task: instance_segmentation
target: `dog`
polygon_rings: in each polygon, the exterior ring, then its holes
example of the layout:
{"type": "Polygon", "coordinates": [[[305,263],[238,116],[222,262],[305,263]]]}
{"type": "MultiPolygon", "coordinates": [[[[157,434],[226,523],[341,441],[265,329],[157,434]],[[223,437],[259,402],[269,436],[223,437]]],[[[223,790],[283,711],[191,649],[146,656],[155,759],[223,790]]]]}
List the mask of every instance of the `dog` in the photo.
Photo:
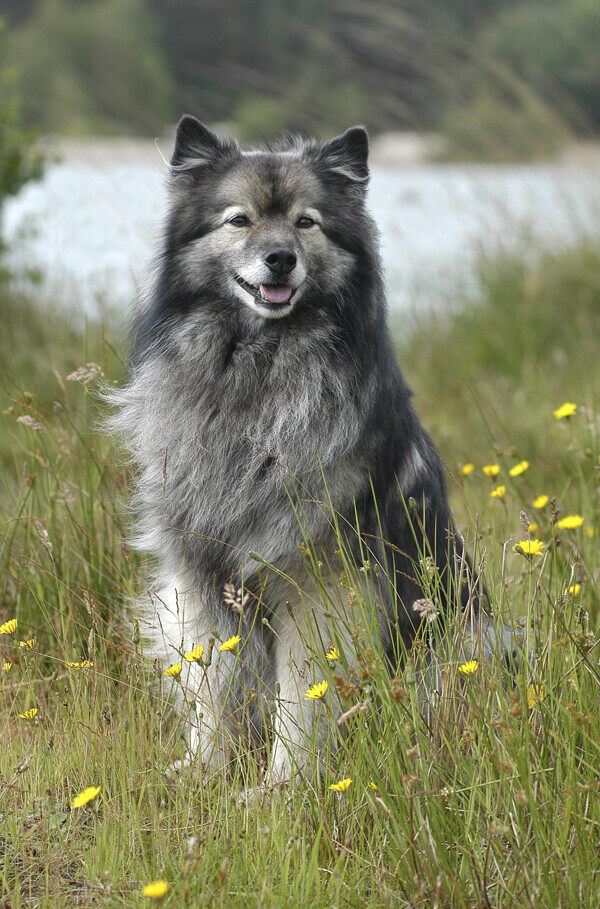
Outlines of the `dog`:
{"type": "MultiPolygon", "coordinates": [[[[190,663],[187,686],[198,706],[189,723],[189,753],[210,767],[223,767],[229,756],[228,740],[241,734],[264,737],[264,713],[255,705],[277,695],[267,776],[268,784],[284,783],[305,770],[314,730],[314,706],[304,695],[313,678],[305,633],[311,624],[325,642],[335,637],[350,649],[349,631],[331,626],[341,534],[358,561],[367,544],[371,559],[386,568],[391,583],[380,588],[377,628],[391,663],[400,642],[408,648],[421,621],[412,604],[425,595],[418,567],[427,553],[445,587],[457,561],[465,563],[464,547],[453,526],[442,461],[419,420],[395,356],[388,328],[377,229],[365,206],[369,175],[367,132],[357,126],[324,143],[287,136],[266,147],[243,148],[234,140],[222,140],[195,118],[185,115],[178,125],[169,174],[170,205],[155,284],[134,320],[130,373],[125,387],[116,395],[112,428],[124,439],[139,470],[134,503],[137,516],[136,546],[155,557],[156,572],[144,610],[156,652],[173,663],[194,645],[218,642],[210,660],[190,663]],[[332,567],[331,579],[318,586],[307,565],[304,533],[332,567]]],[[[484,626],[487,649],[497,644],[492,624],[472,588],[467,606],[484,626]]]]}

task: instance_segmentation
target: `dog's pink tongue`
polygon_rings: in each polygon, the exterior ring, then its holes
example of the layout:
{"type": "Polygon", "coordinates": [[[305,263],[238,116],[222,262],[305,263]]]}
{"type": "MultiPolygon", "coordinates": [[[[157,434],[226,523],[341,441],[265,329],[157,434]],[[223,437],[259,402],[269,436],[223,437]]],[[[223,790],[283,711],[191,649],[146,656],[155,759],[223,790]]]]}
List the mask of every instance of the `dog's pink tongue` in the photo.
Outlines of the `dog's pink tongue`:
{"type": "Polygon", "coordinates": [[[290,298],[292,294],[292,288],[288,285],[275,285],[261,284],[261,292],[265,299],[272,303],[279,304],[286,303],[290,298]]]}

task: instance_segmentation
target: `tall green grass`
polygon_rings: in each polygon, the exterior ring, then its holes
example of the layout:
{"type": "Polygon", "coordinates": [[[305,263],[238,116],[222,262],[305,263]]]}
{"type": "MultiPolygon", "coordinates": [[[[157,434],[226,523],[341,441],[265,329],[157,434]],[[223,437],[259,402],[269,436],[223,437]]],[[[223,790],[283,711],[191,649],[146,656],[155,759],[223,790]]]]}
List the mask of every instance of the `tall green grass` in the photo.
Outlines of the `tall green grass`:
{"type": "MultiPolygon", "coordinates": [[[[438,670],[438,695],[425,706],[418,693],[419,666],[443,631],[437,619],[424,623],[404,669],[390,673],[373,630],[373,588],[385,580],[385,570],[367,550],[359,566],[345,556],[336,594],[327,601],[340,635],[324,642],[307,621],[306,634],[314,678],[330,683],[325,697],[314,702],[332,744],[298,787],[242,801],[240,790],[260,783],[261,765],[254,755],[235,760],[227,773],[205,774],[199,766],[178,778],[164,773],[184,752],[182,726],[172,708],[174,687],[187,682],[168,679],[141,639],[127,603],[144,585],[144,562],[126,547],[128,471],[97,427],[100,412],[94,376],[67,378],[80,365],[96,362],[109,380],[120,377],[120,361],[95,327],[82,339],[55,313],[50,320],[24,301],[5,300],[2,450],[0,623],[17,618],[16,633],[1,635],[0,711],[0,886],[7,905],[142,905],[141,886],[157,878],[169,881],[166,905],[259,906],[444,906],[597,905],[600,841],[598,560],[600,533],[600,414],[594,389],[599,388],[600,253],[589,248],[529,265],[513,260],[485,264],[483,299],[437,321],[422,320],[402,344],[400,358],[417,395],[417,407],[448,465],[453,504],[499,618],[520,620],[527,645],[514,681],[498,659],[483,660],[472,675],[461,674],[459,649],[438,670]],[[101,793],[88,807],[70,810],[74,795],[93,784],[101,793]],[[544,554],[527,558],[512,547],[532,537],[544,541],[544,554]],[[568,399],[579,404],[575,416],[559,422],[552,411],[568,399]],[[583,515],[582,528],[564,531],[557,523],[567,514],[583,515]],[[525,458],[530,467],[511,478],[510,467],[525,458]],[[482,466],[499,464],[498,477],[485,477],[482,466]],[[331,783],[352,779],[344,792],[329,790],[331,783]],[[544,509],[531,504],[541,492],[550,498],[544,509]],[[499,484],[507,487],[502,499],[489,495],[499,484]],[[339,649],[337,660],[326,659],[331,642],[339,649]],[[39,711],[32,721],[18,716],[33,707],[39,711]],[[467,477],[460,470],[467,461],[476,465],[467,477]],[[349,714],[340,726],[335,708],[349,714]],[[92,661],[86,670],[68,664],[92,661]],[[31,650],[19,645],[35,637],[31,650]]],[[[304,550],[318,589],[325,567],[307,537],[304,550]]],[[[460,634],[458,616],[449,631],[460,634]]]]}

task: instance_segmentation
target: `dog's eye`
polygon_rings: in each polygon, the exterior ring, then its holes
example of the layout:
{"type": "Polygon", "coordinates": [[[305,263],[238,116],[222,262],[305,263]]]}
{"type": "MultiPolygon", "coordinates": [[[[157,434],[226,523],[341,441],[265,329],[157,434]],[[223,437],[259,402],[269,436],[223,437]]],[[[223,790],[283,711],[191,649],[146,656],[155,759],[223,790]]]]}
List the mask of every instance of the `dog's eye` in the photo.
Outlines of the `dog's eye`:
{"type": "Polygon", "coordinates": [[[230,224],[237,227],[245,227],[250,225],[250,220],[247,216],[242,214],[238,214],[229,219],[228,222],[230,224]]]}
{"type": "Polygon", "coordinates": [[[315,220],[307,216],[301,216],[296,223],[297,228],[307,229],[312,227],[316,224],[315,220]]]}

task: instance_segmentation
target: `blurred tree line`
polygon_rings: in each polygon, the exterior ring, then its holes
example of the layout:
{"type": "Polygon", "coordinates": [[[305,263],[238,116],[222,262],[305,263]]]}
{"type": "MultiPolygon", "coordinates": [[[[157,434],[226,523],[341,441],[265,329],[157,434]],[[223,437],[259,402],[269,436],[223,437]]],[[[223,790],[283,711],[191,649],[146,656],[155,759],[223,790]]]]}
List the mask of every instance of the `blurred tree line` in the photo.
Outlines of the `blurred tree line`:
{"type": "Polygon", "coordinates": [[[156,134],[186,109],[212,121],[228,121],[243,138],[253,138],[283,127],[318,134],[338,130],[357,120],[377,131],[396,129],[443,132],[451,154],[483,158],[524,157],[557,147],[570,135],[592,135],[600,129],[600,0],[169,0],[1,0],[10,28],[0,39],[1,64],[17,72],[25,121],[45,131],[75,134],[91,132],[156,134]]]}

